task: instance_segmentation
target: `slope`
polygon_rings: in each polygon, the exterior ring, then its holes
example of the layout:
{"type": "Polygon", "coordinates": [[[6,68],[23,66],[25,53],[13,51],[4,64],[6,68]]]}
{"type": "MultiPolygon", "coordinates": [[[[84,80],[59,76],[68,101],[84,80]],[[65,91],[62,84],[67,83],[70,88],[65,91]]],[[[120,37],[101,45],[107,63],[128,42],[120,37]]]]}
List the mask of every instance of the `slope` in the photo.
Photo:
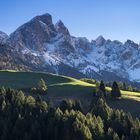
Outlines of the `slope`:
{"type": "Polygon", "coordinates": [[[71,96],[88,94],[92,94],[94,90],[94,85],[92,85],[70,77],[62,76],[54,74],[37,72],[25,72],[7,71],[1,71],[0,74],[0,86],[11,87],[11,88],[20,89],[25,91],[29,91],[30,88],[37,86],[38,81],[42,78],[45,80],[48,86],[48,94],[52,96],[71,96]]]}
{"type": "MultiPolygon", "coordinates": [[[[82,105],[86,107],[88,106],[93,98],[93,93],[95,93],[95,85],[84,82],[81,81],[70,77],[62,76],[54,74],[49,73],[33,72],[25,72],[7,71],[0,71],[0,87],[2,86],[9,87],[17,89],[26,91],[26,94],[32,95],[28,92],[32,87],[37,86],[38,81],[42,78],[45,80],[48,86],[48,95],[57,102],[63,98],[68,98],[66,97],[75,98],[81,100],[82,105]]],[[[122,109],[127,112],[131,112],[134,116],[139,117],[140,115],[140,110],[138,106],[140,105],[140,93],[134,92],[125,91],[121,91],[122,95],[122,96],[121,100],[117,100],[115,101],[108,98],[106,99],[108,104],[113,108],[116,109],[122,109]]],[[[111,88],[107,87],[106,86],[106,89],[109,93],[111,90],[111,88]]],[[[44,99],[48,98],[46,97],[48,96],[43,96],[44,99]]]]}

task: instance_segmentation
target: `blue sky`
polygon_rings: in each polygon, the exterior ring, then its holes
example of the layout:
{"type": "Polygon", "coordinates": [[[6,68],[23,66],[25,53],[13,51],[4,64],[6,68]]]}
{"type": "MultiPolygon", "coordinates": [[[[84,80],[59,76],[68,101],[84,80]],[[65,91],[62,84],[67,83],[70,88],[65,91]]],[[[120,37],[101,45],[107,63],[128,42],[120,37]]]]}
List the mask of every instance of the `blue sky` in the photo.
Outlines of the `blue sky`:
{"type": "Polygon", "coordinates": [[[133,40],[138,43],[140,42],[140,0],[0,0],[0,30],[5,32],[9,34],[15,30],[15,29],[35,16],[47,13],[49,13],[52,15],[54,24],[57,20],[61,19],[69,29],[71,34],[75,36],[87,37],[89,40],[98,38],[96,36],[103,35],[106,39],[110,38],[112,40],[119,40],[123,42],[129,39],[133,40]]]}

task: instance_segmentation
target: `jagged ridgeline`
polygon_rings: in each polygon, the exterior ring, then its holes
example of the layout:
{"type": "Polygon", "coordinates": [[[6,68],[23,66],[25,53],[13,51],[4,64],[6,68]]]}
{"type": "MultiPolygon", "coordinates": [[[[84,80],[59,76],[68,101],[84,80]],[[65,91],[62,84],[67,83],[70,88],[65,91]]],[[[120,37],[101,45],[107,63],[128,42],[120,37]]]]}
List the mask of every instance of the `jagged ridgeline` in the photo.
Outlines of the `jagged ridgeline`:
{"type": "Polygon", "coordinates": [[[0,49],[0,63],[1,69],[33,70],[36,71],[44,71],[66,75],[78,78],[85,77],[107,80],[117,80],[129,82],[139,82],[140,80],[139,71],[140,73],[140,62],[139,60],[140,56],[139,49],[139,45],[130,40],[128,40],[124,43],[117,41],[118,40],[113,41],[106,39],[102,36],[100,36],[95,40],[90,41],[84,37],[75,37],[71,35],[68,29],[60,19],[55,25],[52,21],[52,15],[48,14],[38,16],[34,17],[33,19],[26,23],[21,26],[11,34],[9,36],[2,32],[0,32],[0,48],[2,51],[0,49]],[[9,63],[6,61],[10,61],[11,66],[1,63],[9,63]],[[6,47],[2,47],[3,43],[6,47]],[[10,51],[7,51],[8,47],[10,51]],[[22,65],[19,68],[18,65],[22,65]]]}

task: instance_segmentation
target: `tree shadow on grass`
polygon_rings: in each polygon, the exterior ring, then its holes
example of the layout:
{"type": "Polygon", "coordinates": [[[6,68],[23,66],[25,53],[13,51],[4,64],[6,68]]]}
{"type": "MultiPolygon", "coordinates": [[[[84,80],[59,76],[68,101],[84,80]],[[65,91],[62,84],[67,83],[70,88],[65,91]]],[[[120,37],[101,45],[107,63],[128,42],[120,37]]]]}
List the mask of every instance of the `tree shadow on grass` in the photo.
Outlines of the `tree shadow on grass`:
{"type": "Polygon", "coordinates": [[[92,87],[87,86],[75,85],[71,85],[67,84],[69,85],[61,85],[49,86],[48,91],[49,96],[68,96],[70,97],[73,96],[71,97],[76,96],[86,96],[90,95],[94,93],[94,88],[92,87]]]}

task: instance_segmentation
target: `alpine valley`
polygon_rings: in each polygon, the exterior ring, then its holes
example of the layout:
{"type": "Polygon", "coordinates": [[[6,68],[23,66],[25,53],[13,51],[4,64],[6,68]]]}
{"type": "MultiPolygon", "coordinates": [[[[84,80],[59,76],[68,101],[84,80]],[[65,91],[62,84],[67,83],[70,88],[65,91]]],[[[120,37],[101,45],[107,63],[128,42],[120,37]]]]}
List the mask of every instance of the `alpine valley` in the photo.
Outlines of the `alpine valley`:
{"type": "Polygon", "coordinates": [[[116,40],[112,41],[110,39],[106,39],[102,36],[97,37],[97,39],[90,41],[85,37],[75,37],[71,35],[68,29],[60,19],[55,25],[52,21],[52,16],[48,13],[43,15],[35,17],[28,22],[24,24],[11,34],[9,36],[2,32],[0,32],[0,69],[7,69],[39,71],[49,72],[78,78],[84,77],[93,78],[100,80],[102,79],[108,81],[119,80],[129,82],[140,82],[140,46],[132,41],[128,40],[124,43],[116,40]]]}

